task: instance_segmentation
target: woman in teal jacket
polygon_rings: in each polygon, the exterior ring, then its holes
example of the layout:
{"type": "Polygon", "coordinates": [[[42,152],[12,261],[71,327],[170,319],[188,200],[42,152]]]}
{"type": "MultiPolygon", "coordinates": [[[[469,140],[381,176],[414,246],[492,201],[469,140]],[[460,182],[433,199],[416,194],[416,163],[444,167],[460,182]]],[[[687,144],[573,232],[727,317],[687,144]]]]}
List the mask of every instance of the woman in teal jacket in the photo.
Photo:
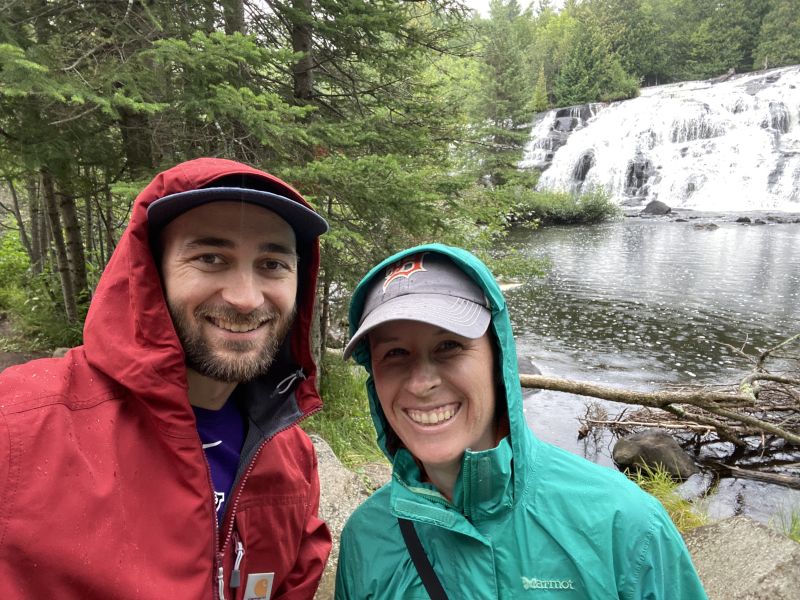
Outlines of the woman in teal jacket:
{"type": "Polygon", "coordinates": [[[368,393],[379,444],[393,465],[393,478],[353,512],[342,533],[336,583],[336,600],[429,598],[404,539],[398,519],[411,521],[441,587],[449,599],[542,598],[695,600],[706,597],[683,541],[659,502],[639,489],[622,474],[537,440],[524,420],[514,340],[504,298],[489,269],[465,250],[435,244],[417,247],[393,255],[371,270],[355,290],[350,306],[351,340],[345,351],[369,372],[368,393]]]}

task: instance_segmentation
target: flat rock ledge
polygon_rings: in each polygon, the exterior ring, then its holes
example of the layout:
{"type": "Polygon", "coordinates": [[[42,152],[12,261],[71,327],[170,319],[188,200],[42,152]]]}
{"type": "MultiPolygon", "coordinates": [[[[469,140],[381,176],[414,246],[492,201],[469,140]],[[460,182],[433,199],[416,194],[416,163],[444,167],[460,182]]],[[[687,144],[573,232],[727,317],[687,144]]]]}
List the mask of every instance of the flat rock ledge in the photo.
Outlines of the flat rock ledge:
{"type": "Polygon", "coordinates": [[[366,465],[356,473],[344,467],[325,440],[315,435],[310,435],[318,456],[320,487],[320,516],[328,524],[333,540],[333,547],[318,590],[314,600],[332,600],[334,596],[336,566],[338,559],[340,536],[345,523],[352,512],[376,489],[388,481],[391,476],[391,466],[387,463],[366,465]]]}
{"type": "MultiPolygon", "coordinates": [[[[685,535],[687,545],[710,600],[798,600],[800,587],[800,544],[747,517],[737,516],[698,528],[685,535]]],[[[333,539],[333,548],[315,600],[332,600],[334,596],[335,574],[341,531],[348,517],[372,492],[390,479],[392,471],[387,463],[367,465],[355,473],[344,467],[324,440],[312,434],[312,439],[318,455],[321,491],[320,514],[329,526],[333,539]]]]}
{"type": "Polygon", "coordinates": [[[690,531],[685,537],[686,543],[710,600],[797,600],[800,596],[800,544],[754,520],[743,516],[736,516],[690,531]]]}

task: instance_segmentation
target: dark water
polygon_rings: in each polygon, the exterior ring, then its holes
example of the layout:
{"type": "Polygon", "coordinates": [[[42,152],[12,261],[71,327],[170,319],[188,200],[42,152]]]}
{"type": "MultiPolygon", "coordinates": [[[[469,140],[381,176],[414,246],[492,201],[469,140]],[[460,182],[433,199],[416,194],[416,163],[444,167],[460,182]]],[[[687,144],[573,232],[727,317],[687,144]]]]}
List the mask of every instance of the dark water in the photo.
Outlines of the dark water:
{"type": "MultiPolygon", "coordinates": [[[[546,375],[577,379],[623,388],[651,390],[677,384],[734,383],[750,369],[748,363],[734,349],[768,348],[800,330],[800,224],[743,225],[733,222],[735,217],[715,217],[716,230],[697,227],[712,220],[700,213],[686,222],[629,218],[596,226],[547,228],[535,231],[517,230],[512,243],[522,254],[551,261],[547,276],[507,291],[523,371],[528,360],[546,375]]],[[[528,394],[525,405],[527,421],[540,437],[610,467],[611,436],[577,441],[578,417],[585,415],[586,398],[544,391],[528,394]]],[[[726,481],[719,490],[731,488],[737,504],[733,509],[726,505],[711,508],[711,513],[749,512],[758,518],[775,511],[759,500],[747,501],[748,494],[774,505],[776,493],[783,498],[787,490],[750,482],[726,481]]],[[[612,415],[628,407],[606,402],[601,404],[612,415]]],[[[800,495],[787,494],[785,501],[800,505],[800,495]]]]}

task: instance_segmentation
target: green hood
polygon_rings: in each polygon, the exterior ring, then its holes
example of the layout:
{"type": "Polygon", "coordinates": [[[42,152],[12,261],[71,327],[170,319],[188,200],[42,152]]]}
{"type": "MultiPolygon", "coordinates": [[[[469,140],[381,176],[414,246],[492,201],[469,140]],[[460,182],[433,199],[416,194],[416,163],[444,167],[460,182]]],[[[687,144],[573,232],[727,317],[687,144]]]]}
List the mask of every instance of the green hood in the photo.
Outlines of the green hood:
{"type": "MultiPolygon", "coordinates": [[[[372,494],[351,516],[341,535],[336,600],[428,598],[401,534],[398,519],[411,520],[437,577],[450,597],[492,599],[522,598],[607,599],[702,600],[706,598],[683,541],[660,503],[622,475],[536,439],[524,421],[514,341],[504,298],[489,269],[467,251],[440,245],[425,245],[404,251],[389,258],[368,273],[353,295],[350,312],[351,334],[357,329],[370,281],[383,276],[386,267],[411,254],[422,252],[440,253],[450,258],[483,289],[491,305],[492,325],[506,399],[498,393],[497,402],[507,402],[510,433],[495,448],[478,452],[465,451],[451,502],[420,478],[419,468],[408,451],[402,448],[392,455],[386,443],[389,426],[377,398],[371,375],[367,383],[371,410],[380,445],[394,465],[393,480],[372,494]]],[[[353,355],[370,373],[371,357],[363,342],[353,355]]]]}
{"type": "MultiPolygon", "coordinates": [[[[458,267],[481,287],[490,303],[492,318],[490,327],[499,355],[497,362],[502,370],[503,395],[498,395],[497,402],[506,401],[514,459],[525,455],[520,446],[527,443],[529,432],[524,420],[515,346],[509,315],[504,297],[492,274],[483,262],[465,250],[440,244],[428,244],[407,249],[387,258],[366,274],[353,293],[349,312],[350,336],[357,330],[363,309],[367,292],[374,280],[383,276],[386,268],[408,256],[422,252],[438,253],[450,258],[458,267]]],[[[369,349],[367,343],[361,343],[353,353],[354,359],[368,371],[367,387],[372,417],[377,433],[377,441],[386,456],[394,463],[394,458],[387,444],[387,433],[391,428],[383,412],[374,387],[369,349]]]]}

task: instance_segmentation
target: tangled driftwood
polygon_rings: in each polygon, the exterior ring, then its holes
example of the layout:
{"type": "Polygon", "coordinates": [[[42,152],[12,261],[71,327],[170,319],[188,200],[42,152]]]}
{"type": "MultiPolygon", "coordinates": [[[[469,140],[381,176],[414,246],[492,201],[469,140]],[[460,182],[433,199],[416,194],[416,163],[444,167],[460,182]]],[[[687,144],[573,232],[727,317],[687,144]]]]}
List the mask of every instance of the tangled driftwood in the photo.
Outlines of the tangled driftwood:
{"type": "Polygon", "coordinates": [[[751,370],[735,384],[716,386],[696,386],[649,392],[613,388],[596,384],[539,375],[521,375],[520,380],[523,387],[557,391],[634,405],[641,408],[630,412],[626,411],[614,418],[588,410],[583,420],[579,437],[585,436],[593,428],[603,428],[622,433],[648,427],[655,427],[688,433],[697,437],[708,436],[729,442],[742,449],[750,447],[752,440],[760,438],[761,449],[777,445],[800,449],[800,332],[770,348],[749,353],[745,352],[745,347],[732,349],[753,364],[751,370]]]}

